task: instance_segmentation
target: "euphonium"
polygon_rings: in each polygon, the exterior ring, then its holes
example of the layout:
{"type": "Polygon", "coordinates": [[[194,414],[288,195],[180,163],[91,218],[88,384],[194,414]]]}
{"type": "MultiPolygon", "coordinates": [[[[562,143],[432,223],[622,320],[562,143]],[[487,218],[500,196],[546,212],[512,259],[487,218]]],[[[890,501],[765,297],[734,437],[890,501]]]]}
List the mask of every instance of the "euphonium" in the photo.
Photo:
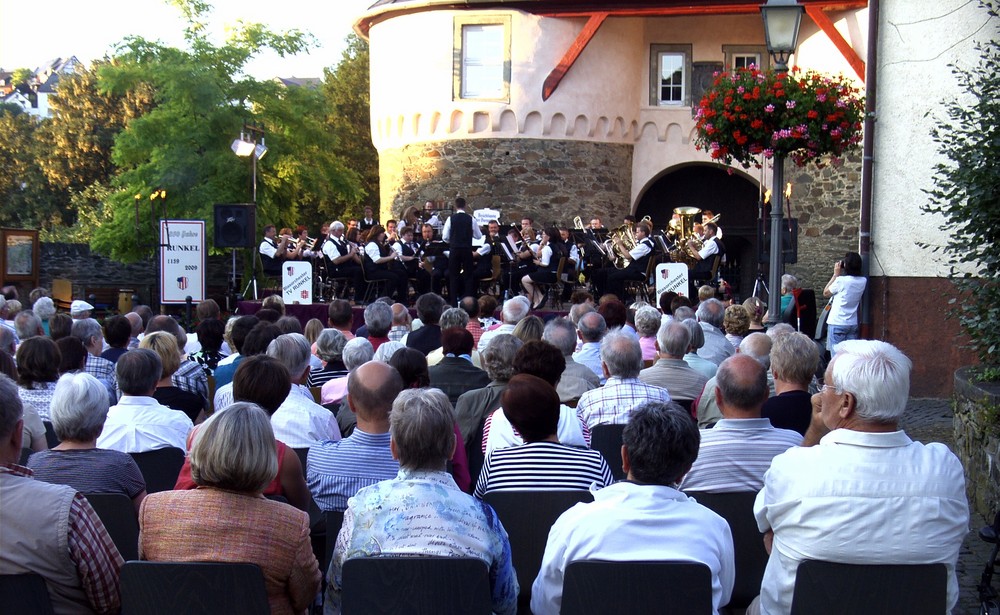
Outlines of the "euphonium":
{"type": "Polygon", "coordinates": [[[580,216],[576,216],[573,221],[574,221],[574,229],[583,229],[585,228],[581,217],[580,216]]]}
{"type": "Polygon", "coordinates": [[[616,268],[623,269],[627,267],[630,262],[626,255],[636,246],[635,238],[631,227],[627,224],[623,224],[609,232],[608,238],[604,243],[607,254],[609,259],[616,268]]]}

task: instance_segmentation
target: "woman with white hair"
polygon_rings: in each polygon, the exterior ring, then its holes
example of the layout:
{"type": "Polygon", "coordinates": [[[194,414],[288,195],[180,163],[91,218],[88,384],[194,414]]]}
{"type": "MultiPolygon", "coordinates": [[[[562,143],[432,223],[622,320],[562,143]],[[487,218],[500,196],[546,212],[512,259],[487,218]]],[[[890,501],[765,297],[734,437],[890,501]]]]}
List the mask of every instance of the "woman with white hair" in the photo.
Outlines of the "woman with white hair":
{"type": "Polygon", "coordinates": [[[642,357],[644,361],[655,360],[658,356],[658,352],[656,346],[656,336],[662,321],[661,313],[656,308],[647,305],[638,309],[635,313],[635,326],[642,351],[642,357]]]}
{"type": "Polygon", "coordinates": [[[33,305],[32,309],[36,316],[41,320],[43,329],[46,336],[49,336],[49,321],[56,312],[52,299],[48,297],[40,297],[33,305]]]}
{"type": "Polygon", "coordinates": [[[308,386],[313,387],[321,387],[332,379],[343,377],[347,375],[348,371],[342,360],[343,351],[347,340],[339,330],[331,328],[325,328],[319,333],[314,345],[315,356],[321,361],[321,369],[311,370],[308,379],[308,386]]]}
{"type": "Polygon", "coordinates": [[[373,359],[374,350],[370,342],[365,338],[354,338],[346,343],[343,347],[343,360],[348,373],[342,376],[328,381],[322,386],[321,399],[323,404],[330,404],[339,403],[347,393],[347,384],[349,373],[361,365],[373,359]]]}
{"type": "Polygon", "coordinates": [[[26,466],[33,470],[35,479],[48,483],[69,485],[81,493],[121,493],[131,498],[137,511],[146,494],[146,485],[140,470],[130,455],[119,451],[96,448],[97,440],[103,429],[109,408],[109,399],[104,385],[91,375],[84,373],[62,375],[56,386],[50,406],[50,417],[60,444],[52,449],[31,454],[26,466]]]}

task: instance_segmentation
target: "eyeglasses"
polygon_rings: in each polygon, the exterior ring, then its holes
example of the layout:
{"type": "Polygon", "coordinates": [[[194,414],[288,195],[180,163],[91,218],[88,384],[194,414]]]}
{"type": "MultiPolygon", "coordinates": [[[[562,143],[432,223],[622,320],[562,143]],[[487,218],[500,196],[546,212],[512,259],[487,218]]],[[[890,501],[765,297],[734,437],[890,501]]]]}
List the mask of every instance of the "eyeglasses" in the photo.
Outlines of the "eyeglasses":
{"type": "Polygon", "coordinates": [[[833,385],[825,384],[820,387],[820,392],[822,393],[829,389],[832,390],[836,393],[836,387],[833,385]]]}

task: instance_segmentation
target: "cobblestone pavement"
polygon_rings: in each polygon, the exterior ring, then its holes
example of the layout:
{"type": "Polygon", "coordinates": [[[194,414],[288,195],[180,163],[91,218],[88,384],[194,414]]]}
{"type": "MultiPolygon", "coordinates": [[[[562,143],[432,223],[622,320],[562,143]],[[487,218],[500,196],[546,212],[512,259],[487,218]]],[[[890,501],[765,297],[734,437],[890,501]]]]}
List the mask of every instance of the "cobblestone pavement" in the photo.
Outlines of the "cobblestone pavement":
{"type": "MultiPolygon", "coordinates": [[[[992,547],[978,539],[978,529],[991,522],[974,512],[970,521],[970,531],[962,546],[957,567],[960,594],[958,603],[953,611],[953,615],[978,615],[980,611],[978,599],[977,585],[992,547]]],[[[954,439],[952,426],[953,416],[950,399],[911,399],[901,425],[912,439],[924,442],[940,442],[952,447],[954,439]]]]}

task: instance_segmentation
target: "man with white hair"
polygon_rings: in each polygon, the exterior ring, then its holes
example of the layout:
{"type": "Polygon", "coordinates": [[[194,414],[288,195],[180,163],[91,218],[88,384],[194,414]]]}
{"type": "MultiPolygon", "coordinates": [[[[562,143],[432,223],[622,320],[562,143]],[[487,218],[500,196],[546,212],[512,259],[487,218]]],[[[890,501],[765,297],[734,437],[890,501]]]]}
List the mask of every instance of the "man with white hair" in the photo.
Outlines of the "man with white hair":
{"type": "Polygon", "coordinates": [[[797,569],[803,559],[863,565],[943,563],[947,570],[947,612],[951,612],[959,597],[955,567],[964,537],[968,534],[969,514],[962,463],[944,444],[914,442],[898,427],[908,400],[911,361],[892,345],[878,340],[843,341],[827,369],[823,391],[813,396],[814,414],[804,446],[793,448],[773,459],[755,503],[754,513],[770,554],[758,599],[747,613],[784,614],[790,610],[797,569]]]}
{"type": "Polygon", "coordinates": [[[561,351],[566,363],[566,367],[556,387],[561,402],[577,399],[584,393],[600,386],[600,379],[591,368],[574,360],[573,355],[578,337],[576,328],[570,320],[565,318],[556,318],[551,320],[546,324],[543,334],[543,340],[551,344],[561,351]]]}
{"type": "Polygon", "coordinates": [[[595,311],[591,310],[583,314],[577,323],[578,334],[581,344],[572,356],[574,361],[587,367],[598,377],[599,383],[603,384],[606,378],[601,363],[601,341],[607,332],[607,324],[603,316],[595,311]]]}
{"type": "Polygon", "coordinates": [[[21,341],[32,337],[45,335],[41,320],[31,309],[23,310],[16,315],[14,320],[15,328],[17,335],[21,341]]]}
{"type": "Polygon", "coordinates": [[[333,221],[330,226],[328,239],[323,243],[322,251],[328,263],[328,277],[333,278],[347,278],[351,281],[355,289],[355,300],[360,300],[359,291],[362,286],[362,277],[361,260],[357,246],[346,241],[344,237],[345,227],[341,221],[333,221]]]}
{"type": "Polygon", "coordinates": [[[478,348],[481,353],[497,335],[504,334],[512,334],[514,329],[519,322],[529,315],[531,307],[530,302],[527,297],[519,295],[504,302],[501,313],[502,323],[498,328],[483,333],[479,341],[478,348]]]}
{"type": "Polygon", "coordinates": [[[102,327],[97,321],[91,318],[73,320],[71,332],[73,336],[79,339],[87,351],[86,361],[84,371],[98,379],[109,390],[109,397],[112,403],[116,400],[114,379],[115,364],[101,357],[103,351],[104,339],[102,327]]]}
{"type": "Polygon", "coordinates": [[[648,401],[671,402],[667,389],[642,383],[638,378],[643,365],[641,349],[637,339],[619,330],[613,330],[605,335],[601,343],[601,356],[603,369],[607,380],[603,387],[586,392],[582,395],[577,406],[577,411],[591,429],[600,424],[627,424],[632,409],[642,403],[648,401]]]}
{"type": "Polygon", "coordinates": [[[315,402],[311,392],[305,384],[308,380],[310,365],[310,345],[303,335],[296,333],[290,333],[279,336],[268,344],[267,355],[277,359],[288,369],[292,383],[291,389],[285,400],[271,417],[271,422],[276,438],[292,448],[307,448],[327,440],[338,441],[341,435],[333,413],[315,402]]]}
{"type": "Polygon", "coordinates": [[[660,326],[655,339],[659,357],[653,365],[640,372],[639,379],[644,383],[667,388],[673,400],[685,400],[692,401],[701,394],[708,380],[704,375],[693,369],[684,361],[684,357],[691,346],[691,334],[685,325],[676,321],[671,321],[660,326]]]}
{"type": "Polygon", "coordinates": [[[698,355],[718,365],[724,360],[735,353],[735,349],[722,332],[725,310],[725,305],[717,299],[711,298],[700,303],[696,312],[696,316],[705,334],[705,343],[698,351],[698,355]]]}
{"type": "MultiPolygon", "coordinates": [[[[774,394],[774,385],[773,376],[770,371],[770,362],[771,338],[765,334],[757,332],[749,335],[741,341],[738,352],[746,355],[756,360],[767,370],[766,377],[770,396],[774,394]]],[[[713,376],[706,384],[704,389],[697,402],[696,411],[699,427],[704,428],[709,428],[723,418],[716,398],[717,376],[713,376]]]]}

